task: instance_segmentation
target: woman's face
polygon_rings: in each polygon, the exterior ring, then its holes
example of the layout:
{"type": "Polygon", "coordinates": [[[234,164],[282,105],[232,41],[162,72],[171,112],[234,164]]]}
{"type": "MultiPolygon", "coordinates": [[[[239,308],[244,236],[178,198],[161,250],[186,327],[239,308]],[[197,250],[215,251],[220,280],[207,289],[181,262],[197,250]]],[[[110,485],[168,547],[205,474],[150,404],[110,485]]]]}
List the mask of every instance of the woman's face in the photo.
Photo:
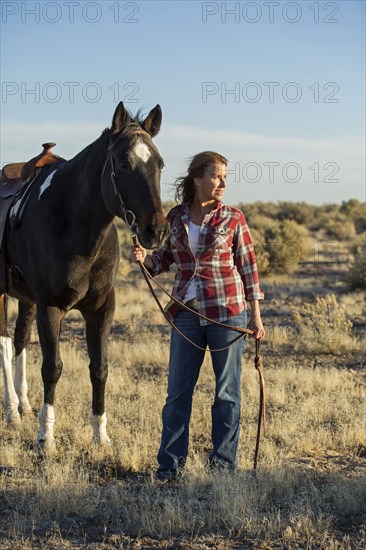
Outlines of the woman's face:
{"type": "Polygon", "coordinates": [[[195,189],[197,196],[201,202],[216,200],[217,201],[221,201],[226,187],[226,165],[222,163],[216,163],[214,164],[208,165],[203,176],[194,178],[195,189]]]}

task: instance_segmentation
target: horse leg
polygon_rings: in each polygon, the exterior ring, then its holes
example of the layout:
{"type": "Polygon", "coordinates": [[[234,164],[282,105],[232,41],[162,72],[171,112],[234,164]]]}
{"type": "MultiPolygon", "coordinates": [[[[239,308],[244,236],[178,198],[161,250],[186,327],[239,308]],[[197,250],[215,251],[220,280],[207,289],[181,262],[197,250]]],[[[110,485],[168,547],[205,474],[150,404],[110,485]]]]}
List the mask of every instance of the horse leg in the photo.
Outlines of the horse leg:
{"type": "Polygon", "coordinates": [[[6,312],[5,295],[0,295],[0,362],[4,378],[4,406],[7,423],[11,425],[19,424],[21,419],[18,409],[19,405],[19,400],[14,385],[12,371],[12,342],[7,333],[6,312]]]}
{"type": "Polygon", "coordinates": [[[15,389],[19,399],[19,407],[21,415],[32,414],[32,409],[28,399],[28,387],[26,375],[26,367],[27,363],[26,358],[26,348],[30,340],[32,324],[35,318],[36,312],[36,306],[22,302],[19,302],[19,312],[15,327],[14,338],[15,354],[16,358],[14,382],[15,386],[15,389]]]}
{"type": "Polygon", "coordinates": [[[90,420],[93,428],[93,442],[97,443],[102,446],[110,446],[110,440],[108,436],[106,428],[107,418],[105,412],[105,389],[108,372],[108,338],[113,318],[115,307],[115,295],[113,290],[109,294],[105,303],[98,311],[90,311],[83,313],[86,323],[86,337],[88,350],[90,361],[89,367],[92,386],[92,411],[90,416],[90,420]]]}
{"type": "Polygon", "coordinates": [[[42,364],[42,377],[44,388],[44,402],[39,415],[39,430],[36,441],[42,449],[50,455],[56,453],[56,448],[54,438],[54,425],[55,421],[54,406],[55,391],[57,383],[61,375],[63,365],[61,359],[59,351],[59,341],[61,322],[64,315],[59,308],[50,306],[42,306],[37,302],[37,323],[40,342],[42,350],[43,359],[42,364]]]}

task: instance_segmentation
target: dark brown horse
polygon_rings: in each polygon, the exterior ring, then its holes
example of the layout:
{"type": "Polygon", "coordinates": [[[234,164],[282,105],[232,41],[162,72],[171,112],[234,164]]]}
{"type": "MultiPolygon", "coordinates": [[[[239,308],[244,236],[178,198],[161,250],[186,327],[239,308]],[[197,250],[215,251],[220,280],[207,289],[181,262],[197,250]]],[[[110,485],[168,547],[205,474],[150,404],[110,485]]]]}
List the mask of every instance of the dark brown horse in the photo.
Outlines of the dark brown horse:
{"type": "Polygon", "coordinates": [[[44,402],[39,417],[39,431],[36,441],[48,452],[54,452],[54,403],[55,391],[63,366],[59,350],[59,340],[62,320],[69,310],[78,309],[86,321],[86,338],[90,362],[89,367],[92,386],[92,409],[91,420],[94,431],[94,440],[103,445],[110,444],[106,430],[105,389],[107,374],[107,344],[115,306],[114,286],[119,260],[119,245],[113,217],[118,216],[133,225],[143,246],[149,248],[159,246],[167,232],[167,223],[161,208],[160,191],[160,177],[163,161],[151,138],[160,130],[162,113],[158,104],[145,119],[132,118],[121,102],[115,111],[111,128],[104,131],[99,138],[70,160],[52,165],[40,174],[29,196],[20,221],[16,205],[12,210],[14,215],[8,221],[5,242],[6,259],[11,273],[7,293],[19,299],[19,312],[15,332],[16,373],[14,385],[11,373],[12,344],[6,334],[4,296],[0,297],[0,360],[4,371],[6,416],[9,422],[19,422],[19,407],[25,412],[31,408],[26,395],[25,350],[30,338],[32,320],[36,317],[43,359],[42,364],[42,376],[44,387],[44,402]]]}

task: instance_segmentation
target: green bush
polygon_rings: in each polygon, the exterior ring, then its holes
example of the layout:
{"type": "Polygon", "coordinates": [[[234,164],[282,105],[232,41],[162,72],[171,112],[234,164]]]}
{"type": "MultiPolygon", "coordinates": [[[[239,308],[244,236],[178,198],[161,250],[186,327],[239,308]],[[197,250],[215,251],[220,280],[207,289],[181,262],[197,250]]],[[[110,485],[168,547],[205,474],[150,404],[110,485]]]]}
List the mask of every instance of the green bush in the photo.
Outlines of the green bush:
{"type": "Polygon", "coordinates": [[[314,213],[313,218],[309,224],[309,230],[317,230],[322,229],[325,227],[329,220],[335,220],[339,221],[344,220],[344,215],[340,213],[340,206],[336,204],[324,204],[314,209],[314,213]]]}
{"type": "Polygon", "coordinates": [[[256,229],[260,231],[265,231],[265,230],[274,228],[277,226],[278,222],[272,218],[265,215],[259,213],[254,215],[251,219],[250,224],[250,229],[256,229]]]}
{"type": "Polygon", "coordinates": [[[278,207],[275,203],[266,203],[258,201],[250,204],[240,203],[236,206],[243,211],[250,228],[251,228],[253,224],[252,222],[259,216],[263,216],[277,221],[278,207]]]}
{"type": "Polygon", "coordinates": [[[265,243],[264,230],[257,229],[253,226],[250,231],[253,242],[254,247],[256,256],[258,271],[260,276],[264,276],[270,272],[270,265],[269,254],[266,248],[265,243]]]}
{"type": "Polygon", "coordinates": [[[301,310],[294,313],[294,320],[299,333],[299,347],[310,351],[329,352],[338,352],[343,349],[348,349],[352,347],[353,339],[351,334],[352,330],[352,322],[347,319],[345,308],[338,304],[334,294],[323,297],[317,296],[314,303],[302,305],[301,310]]]}
{"type": "Polygon", "coordinates": [[[315,207],[304,202],[295,203],[293,202],[280,202],[278,210],[277,217],[280,221],[291,220],[295,221],[301,225],[305,225],[309,223],[312,219],[314,214],[315,207]]]}
{"type": "Polygon", "coordinates": [[[324,227],[327,233],[330,238],[335,238],[341,241],[346,241],[351,239],[356,236],[356,231],[355,226],[352,220],[342,219],[329,219],[324,223],[324,227]]]}
{"type": "Polygon", "coordinates": [[[356,289],[366,289],[366,246],[364,242],[364,245],[358,247],[354,256],[354,261],[351,268],[348,279],[350,284],[351,288],[356,289]]]}
{"type": "Polygon", "coordinates": [[[339,211],[344,214],[347,218],[349,220],[353,222],[357,233],[361,233],[366,231],[366,203],[361,202],[356,199],[351,199],[347,201],[343,201],[339,211]]]}
{"type": "Polygon", "coordinates": [[[366,231],[363,232],[358,234],[347,243],[347,247],[348,249],[351,254],[356,255],[359,253],[359,248],[366,247],[366,231]]]}
{"type": "Polygon", "coordinates": [[[290,220],[279,223],[274,228],[270,228],[264,231],[265,248],[268,254],[270,272],[277,274],[291,274],[296,270],[298,263],[306,257],[308,244],[308,234],[307,229],[290,220]]]}
{"type": "Polygon", "coordinates": [[[296,270],[298,263],[306,257],[308,246],[308,234],[307,229],[293,221],[286,221],[279,223],[272,221],[264,220],[263,216],[255,218],[262,223],[254,223],[250,230],[251,232],[256,254],[259,272],[262,276],[272,274],[291,274],[296,270]]]}

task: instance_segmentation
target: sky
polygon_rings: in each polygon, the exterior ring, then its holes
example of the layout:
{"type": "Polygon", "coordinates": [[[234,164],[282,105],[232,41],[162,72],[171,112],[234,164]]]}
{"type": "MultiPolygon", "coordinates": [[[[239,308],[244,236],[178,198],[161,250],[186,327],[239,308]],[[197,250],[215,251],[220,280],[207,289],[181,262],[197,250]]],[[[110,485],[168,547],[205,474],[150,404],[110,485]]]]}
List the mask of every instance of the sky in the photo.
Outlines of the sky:
{"type": "Polygon", "coordinates": [[[163,124],[155,142],[165,161],[161,188],[163,200],[174,200],[174,180],[184,174],[190,157],[203,150],[215,150],[229,159],[225,201],[232,204],[260,201],[304,201],[312,204],[337,203],[354,198],[365,201],[365,1],[243,1],[129,1],[109,0],[9,1],[1,0],[1,164],[27,160],[41,151],[41,143],[51,141],[58,143],[53,152],[70,159],[97,138],[105,127],[110,126],[115,108],[121,99],[133,114],[140,109],[147,114],[159,102],[163,112],[163,124]]]}

